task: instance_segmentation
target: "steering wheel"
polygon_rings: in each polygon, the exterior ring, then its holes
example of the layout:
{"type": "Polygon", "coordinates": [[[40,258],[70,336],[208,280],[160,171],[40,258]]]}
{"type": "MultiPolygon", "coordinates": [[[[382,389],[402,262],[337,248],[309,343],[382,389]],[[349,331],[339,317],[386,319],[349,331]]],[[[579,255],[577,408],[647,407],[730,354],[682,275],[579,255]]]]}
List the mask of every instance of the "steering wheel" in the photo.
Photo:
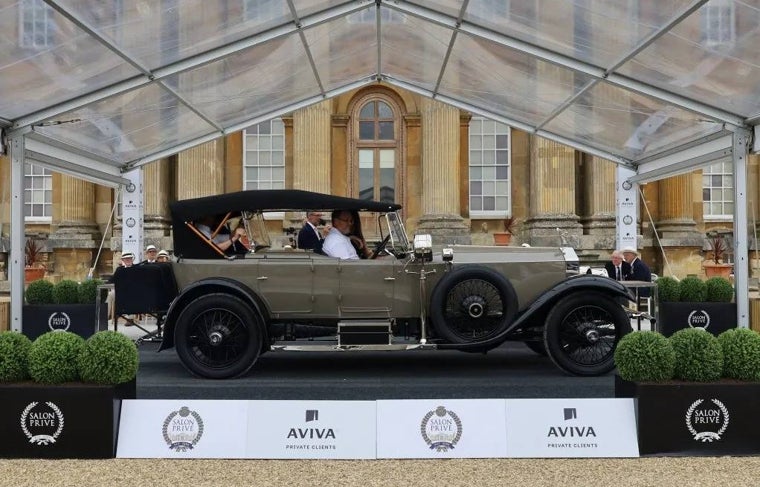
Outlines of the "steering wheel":
{"type": "Polygon", "coordinates": [[[390,239],[391,235],[389,233],[382,241],[377,244],[377,246],[373,249],[373,253],[371,259],[376,259],[378,256],[385,248],[390,239]]]}

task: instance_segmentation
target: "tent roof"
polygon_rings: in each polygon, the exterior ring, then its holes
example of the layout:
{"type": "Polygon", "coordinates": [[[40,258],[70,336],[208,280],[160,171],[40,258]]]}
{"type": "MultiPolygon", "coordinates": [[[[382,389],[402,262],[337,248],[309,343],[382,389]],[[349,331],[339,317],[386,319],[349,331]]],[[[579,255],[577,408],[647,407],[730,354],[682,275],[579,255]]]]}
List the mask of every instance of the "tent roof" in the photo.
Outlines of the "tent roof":
{"type": "Polygon", "coordinates": [[[690,169],[731,155],[732,133],[736,128],[752,128],[760,120],[760,2],[758,0],[545,0],[540,3],[504,0],[263,0],[246,2],[45,0],[45,14],[39,13],[41,3],[32,0],[0,0],[0,126],[8,136],[26,135],[26,159],[100,181],[123,182],[120,173],[165,156],[376,81],[392,84],[634,168],[642,179],[690,169]],[[35,22],[47,15],[51,22],[35,25],[40,38],[26,35],[21,6],[38,5],[35,22]],[[726,11],[736,21],[726,26],[726,11]]]}

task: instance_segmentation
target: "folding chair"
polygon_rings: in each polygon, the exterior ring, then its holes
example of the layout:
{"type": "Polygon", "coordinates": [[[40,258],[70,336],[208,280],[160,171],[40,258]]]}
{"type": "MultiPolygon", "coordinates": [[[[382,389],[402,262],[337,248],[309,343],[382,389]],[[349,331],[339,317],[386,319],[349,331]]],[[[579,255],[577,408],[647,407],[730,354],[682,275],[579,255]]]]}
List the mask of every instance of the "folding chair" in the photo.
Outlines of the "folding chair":
{"type": "Polygon", "coordinates": [[[114,327],[117,328],[117,321],[119,317],[126,319],[146,334],[136,340],[138,344],[144,341],[162,341],[163,323],[170,304],[177,295],[177,287],[170,263],[152,263],[118,268],[114,274],[113,279],[115,294],[114,308],[115,312],[114,327]],[[127,315],[138,315],[140,314],[153,316],[156,320],[156,330],[149,330],[127,315]]]}

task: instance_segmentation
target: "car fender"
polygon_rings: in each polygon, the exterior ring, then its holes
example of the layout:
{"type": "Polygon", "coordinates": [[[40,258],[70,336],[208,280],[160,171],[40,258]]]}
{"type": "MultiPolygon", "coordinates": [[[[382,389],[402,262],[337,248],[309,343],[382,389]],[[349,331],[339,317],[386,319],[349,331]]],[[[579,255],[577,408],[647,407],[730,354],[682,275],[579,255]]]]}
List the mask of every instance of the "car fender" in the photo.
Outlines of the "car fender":
{"type": "Polygon", "coordinates": [[[557,284],[543,293],[540,297],[530,304],[526,310],[520,313],[515,321],[506,329],[502,333],[482,342],[473,342],[465,344],[439,344],[438,349],[455,349],[459,350],[480,349],[497,346],[506,339],[510,332],[522,326],[537,314],[542,312],[545,307],[550,305],[568,294],[581,291],[592,291],[601,292],[610,296],[623,298],[633,301],[635,297],[630,290],[618,281],[606,277],[591,275],[575,275],[557,284]]]}
{"type": "MultiPolygon", "coordinates": [[[[177,318],[188,303],[193,299],[198,296],[216,292],[225,292],[239,297],[251,306],[254,311],[259,313],[263,318],[265,323],[269,323],[269,312],[263,300],[248,286],[233,279],[221,277],[215,277],[199,280],[186,287],[171,304],[164,321],[163,338],[158,350],[159,351],[174,347],[174,329],[177,318]]],[[[268,343],[268,336],[266,326],[261,330],[264,343],[268,343]]]]}

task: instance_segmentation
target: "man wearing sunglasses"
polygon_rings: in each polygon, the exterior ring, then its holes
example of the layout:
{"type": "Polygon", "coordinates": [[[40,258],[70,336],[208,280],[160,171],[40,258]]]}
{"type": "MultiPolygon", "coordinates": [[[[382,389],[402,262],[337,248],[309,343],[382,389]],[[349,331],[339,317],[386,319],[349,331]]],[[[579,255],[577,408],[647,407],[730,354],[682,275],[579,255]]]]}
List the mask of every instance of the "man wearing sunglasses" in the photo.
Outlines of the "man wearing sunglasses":
{"type": "MultiPolygon", "coordinates": [[[[354,218],[351,212],[347,210],[336,210],[332,212],[332,227],[323,243],[322,250],[326,255],[343,259],[359,259],[357,252],[351,242],[349,235],[354,224],[354,218]]],[[[366,252],[366,242],[362,242],[363,248],[366,252]]]]}

